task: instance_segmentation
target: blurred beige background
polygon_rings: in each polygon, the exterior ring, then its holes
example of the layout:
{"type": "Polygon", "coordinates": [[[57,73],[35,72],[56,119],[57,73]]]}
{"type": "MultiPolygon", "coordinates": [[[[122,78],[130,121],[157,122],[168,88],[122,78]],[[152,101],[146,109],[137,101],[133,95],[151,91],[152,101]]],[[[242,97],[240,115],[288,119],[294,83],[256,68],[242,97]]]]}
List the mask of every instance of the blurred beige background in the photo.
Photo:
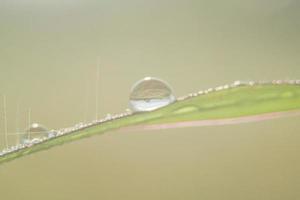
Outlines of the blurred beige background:
{"type": "MultiPolygon", "coordinates": [[[[123,112],[127,108],[129,91],[132,84],[144,76],[154,76],[164,79],[172,85],[177,96],[239,80],[300,79],[300,20],[300,3],[296,0],[209,1],[197,0],[174,1],[103,0],[95,1],[73,0],[21,0],[2,0],[0,4],[0,94],[7,95],[8,132],[25,129],[27,109],[32,108],[32,121],[39,122],[50,128],[66,127],[85,120],[90,121],[95,118],[96,63],[100,56],[99,107],[98,113],[102,118],[107,113],[123,112]],[[16,120],[18,101],[20,105],[20,114],[16,120]]],[[[300,181],[297,177],[300,172],[299,117],[257,123],[218,127],[205,127],[143,132],[115,132],[75,142],[11,162],[0,167],[0,197],[5,200],[70,199],[117,199],[168,199],[172,200],[191,199],[279,199],[300,199],[300,181]]],[[[1,118],[0,132],[0,147],[4,146],[3,122],[1,118]]],[[[16,142],[16,137],[9,137],[11,145],[16,142]]],[[[1,98],[1,116],[3,111],[1,98]]]]}

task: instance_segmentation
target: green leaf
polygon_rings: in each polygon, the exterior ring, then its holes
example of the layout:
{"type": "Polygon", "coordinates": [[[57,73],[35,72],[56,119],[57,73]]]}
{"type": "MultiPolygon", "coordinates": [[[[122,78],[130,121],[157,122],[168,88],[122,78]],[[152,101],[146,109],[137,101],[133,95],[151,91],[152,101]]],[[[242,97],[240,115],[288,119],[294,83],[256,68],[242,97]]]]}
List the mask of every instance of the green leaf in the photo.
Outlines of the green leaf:
{"type": "Polygon", "coordinates": [[[182,126],[190,126],[213,125],[227,124],[236,123],[273,118],[278,116],[295,115],[299,114],[300,106],[300,86],[296,84],[256,84],[254,85],[244,85],[237,87],[231,87],[218,91],[209,92],[209,93],[188,98],[176,102],[163,108],[150,112],[138,113],[105,122],[50,139],[34,145],[5,154],[0,157],[0,164],[20,157],[44,150],[73,141],[121,128],[134,129],[146,129],[174,128],[182,126]]]}

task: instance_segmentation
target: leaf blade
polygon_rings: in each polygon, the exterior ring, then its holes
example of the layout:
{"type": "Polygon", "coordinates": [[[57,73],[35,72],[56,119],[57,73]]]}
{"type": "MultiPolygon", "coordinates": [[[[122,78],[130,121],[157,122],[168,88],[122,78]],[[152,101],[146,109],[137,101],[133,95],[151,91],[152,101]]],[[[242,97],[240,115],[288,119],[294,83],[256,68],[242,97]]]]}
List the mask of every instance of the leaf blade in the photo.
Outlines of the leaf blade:
{"type": "Polygon", "coordinates": [[[135,114],[79,130],[72,133],[56,137],[30,147],[6,154],[0,157],[0,164],[21,157],[57,146],[84,138],[103,133],[108,131],[131,126],[136,127],[154,127],[159,128],[166,124],[176,124],[199,121],[202,122],[208,121],[215,122],[221,120],[239,119],[240,118],[267,114],[295,112],[297,115],[300,108],[300,86],[295,84],[280,84],[278,85],[270,84],[260,85],[235,87],[198,96],[179,101],[160,109],[151,112],[135,114]]]}

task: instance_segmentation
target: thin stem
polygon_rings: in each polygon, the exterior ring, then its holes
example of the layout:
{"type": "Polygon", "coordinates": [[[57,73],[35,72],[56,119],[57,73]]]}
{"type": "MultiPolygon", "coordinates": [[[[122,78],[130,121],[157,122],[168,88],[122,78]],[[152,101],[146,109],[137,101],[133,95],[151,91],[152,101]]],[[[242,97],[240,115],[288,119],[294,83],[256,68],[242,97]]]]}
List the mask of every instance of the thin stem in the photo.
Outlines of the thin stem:
{"type": "Polygon", "coordinates": [[[97,121],[98,117],[98,108],[99,92],[99,80],[100,64],[100,58],[98,58],[97,63],[96,79],[96,103],[95,101],[96,105],[96,109],[95,118],[97,121]]]}
{"type": "MultiPolygon", "coordinates": [[[[16,120],[15,118],[16,122],[15,120],[16,126],[16,133],[19,133],[20,131],[20,126],[19,128],[20,120],[19,122],[20,112],[20,103],[18,100],[17,104],[16,113],[16,120]]],[[[17,134],[16,139],[16,144],[19,144],[20,140],[20,136],[21,135],[17,134]]]]}
{"type": "Polygon", "coordinates": [[[6,105],[6,95],[3,95],[3,106],[4,112],[3,110],[4,114],[4,127],[5,141],[5,145],[7,149],[8,147],[8,142],[7,127],[7,120],[6,105]]]}
{"type": "Polygon", "coordinates": [[[28,133],[28,138],[30,141],[31,137],[31,133],[30,129],[31,123],[31,108],[29,108],[28,111],[28,128],[29,126],[28,133]]]}
{"type": "Polygon", "coordinates": [[[89,90],[88,84],[88,80],[86,77],[86,82],[85,89],[84,94],[85,92],[84,99],[84,109],[83,120],[86,124],[88,122],[87,115],[88,117],[88,112],[89,104],[88,106],[89,96],[88,98],[89,93],[88,90],[89,92],[88,88],[89,90]]]}

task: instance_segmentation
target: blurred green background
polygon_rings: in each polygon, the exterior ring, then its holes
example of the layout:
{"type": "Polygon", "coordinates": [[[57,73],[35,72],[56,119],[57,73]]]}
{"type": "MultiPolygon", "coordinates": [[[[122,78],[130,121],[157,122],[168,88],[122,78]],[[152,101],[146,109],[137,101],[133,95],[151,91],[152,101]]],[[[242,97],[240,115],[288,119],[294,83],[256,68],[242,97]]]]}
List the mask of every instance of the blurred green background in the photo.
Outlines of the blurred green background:
{"type": "MultiPolygon", "coordinates": [[[[0,4],[0,93],[7,95],[8,129],[9,133],[26,129],[28,108],[32,109],[32,121],[41,123],[51,129],[67,127],[79,122],[94,120],[96,111],[96,88],[99,92],[99,116],[103,117],[108,113],[122,113],[127,107],[130,88],[134,82],[146,76],[154,76],[168,81],[178,96],[239,80],[300,79],[300,3],[296,0],[230,0],[226,1],[180,0],[143,1],[135,0],[100,0],[96,1],[74,0],[2,0],[0,4]],[[100,57],[100,81],[96,87],[96,69],[100,57]],[[20,106],[20,114],[16,117],[18,102],[20,106]]],[[[0,166],[0,199],[11,200],[56,200],[103,199],[107,200],[162,199],[175,200],[190,199],[265,199],[300,199],[299,117],[232,126],[187,128],[171,130],[136,132],[115,132],[79,141],[26,157],[0,166]]],[[[1,100],[0,148],[4,146],[3,109],[1,100]]],[[[16,143],[16,137],[9,136],[10,145],[16,143]]]]}

